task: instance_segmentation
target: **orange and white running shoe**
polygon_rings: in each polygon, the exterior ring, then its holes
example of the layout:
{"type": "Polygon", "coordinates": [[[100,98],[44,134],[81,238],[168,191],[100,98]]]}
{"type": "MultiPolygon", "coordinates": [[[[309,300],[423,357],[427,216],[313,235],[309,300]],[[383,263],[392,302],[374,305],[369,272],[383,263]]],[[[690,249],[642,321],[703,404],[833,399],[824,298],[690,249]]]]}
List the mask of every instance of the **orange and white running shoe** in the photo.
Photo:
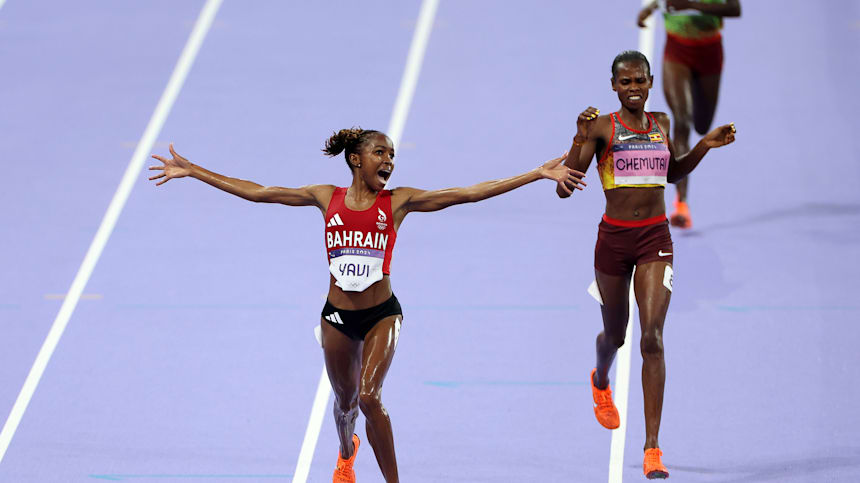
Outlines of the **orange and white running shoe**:
{"type": "Polygon", "coordinates": [[[658,448],[651,448],[645,450],[643,469],[645,476],[649,479],[665,479],[669,477],[669,473],[666,467],[661,462],[662,451],[658,448]]]}
{"type": "Polygon", "coordinates": [[[593,394],[595,416],[601,425],[608,429],[615,429],[619,427],[620,423],[620,419],[619,414],[612,400],[612,393],[609,385],[603,390],[597,388],[594,384],[594,377],[597,369],[593,369],[589,378],[593,394]]]}
{"type": "Polygon", "coordinates": [[[677,227],[684,229],[688,229],[692,228],[692,221],[688,204],[684,201],[676,200],[674,204],[676,212],[672,213],[669,220],[671,225],[677,227]]]}
{"type": "Polygon", "coordinates": [[[354,450],[352,456],[348,459],[343,459],[339,453],[336,468],[333,475],[333,483],[355,483],[356,480],[353,466],[360,443],[358,436],[354,434],[352,438],[354,445],[354,450]]]}

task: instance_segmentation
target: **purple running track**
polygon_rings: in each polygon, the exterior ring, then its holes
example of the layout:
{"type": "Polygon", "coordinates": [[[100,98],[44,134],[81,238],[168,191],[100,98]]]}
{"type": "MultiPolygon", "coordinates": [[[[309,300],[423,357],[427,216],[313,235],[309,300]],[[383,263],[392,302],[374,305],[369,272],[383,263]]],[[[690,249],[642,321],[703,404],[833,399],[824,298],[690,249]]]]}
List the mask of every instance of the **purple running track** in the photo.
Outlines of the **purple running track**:
{"type": "MultiPolygon", "coordinates": [[[[745,1],[742,19],[725,22],[726,63],[716,123],[736,122],[738,142],[710,153],[691,179],[694,231],[675,233],[675,290],[665,329],[667,384],[660,442],[674,480],[711,482],[856,481],[860,476],[860,414],[855,372],[860,308],[854,289],[860,261],[860,209],[857,122],[851,117],[860,105],[846,81],[859,76],[860,5],[845,0],[828,7],[793,0],[780,7],[745,1]]],[[[290,481],[323,362],[312,333],[328,287],[320,215],[314,210],[250,204],[189,180],[176,180],[156,189],[141,176],[0,467],[0,481],[290,481]]],[[[562,202],[546,180],[482,203],[407,218],[400,233],[391,279],[406,314],[398,352],[386,382],[385,403],[392,417],[401,475],[405,481],[606,481],[610,434],[594,421],[587,381],[600,322],[598,306],[584,291],[592,278],[593,245],[604,199],[592,167],[586,191],[562,202]]],[[[41,5],[11,0],[0,9],[0,62],[12,75],[0,76],[1,137],[8,183],[1,196],[6,270],[0,276],[0,308],[6,350],[0,351],[0,410],[8,414],[135,147],[204,2],[147,2],[120,7],[105,0],[41,5]]],[[[268,184],[349,183],[342,158],[328,160],[318,152],[330,131],[353,125],[386,129],[421,2],[309,5],[225,0],[154,149],[162,154],[171,140],[181,154],[215,171],[268,184]]],[[[608,84],[612,56],[637,46],[636,5],[629,2],[537,2],[528,5],[443,1],[439,7],[391,184],[438,189],[518,174],[567,149],[577,113],[591,104],[608,113],[618,106],[608,84]]],[[[624,480],[640,481],[644,437],[637,324],[634,335],[624,480]]],[[[308,482],[329,480],[338,448],[328,406],[308,482]]],[[[364,444],[355,465],[360,481],[382,481],[370,446],[364,444]]],[[[658,27],[651,109],[667,110],[660,86],[661,31],[658,27]]],[[[366,443],[362,417],[356,430],[366,443]]]]}

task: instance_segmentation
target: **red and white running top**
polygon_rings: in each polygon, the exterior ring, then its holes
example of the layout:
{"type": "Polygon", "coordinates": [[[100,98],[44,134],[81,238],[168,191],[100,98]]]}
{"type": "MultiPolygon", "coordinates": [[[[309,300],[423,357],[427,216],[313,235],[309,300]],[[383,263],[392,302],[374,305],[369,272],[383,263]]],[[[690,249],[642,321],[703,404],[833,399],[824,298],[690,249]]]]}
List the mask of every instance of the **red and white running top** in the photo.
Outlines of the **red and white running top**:
{"type": "Polygon", "coordinates": [[[363,211],[355,211],[348,208],[345,203],[346,188],[336,188],[330,201],[326,214],[325,240],[330,273],[336,280],[335,284],[343,290],[361,292],[390,273],[390,265],[397,234],[394,229],[390,190],[382,190],[371,207],[363,211]]]}

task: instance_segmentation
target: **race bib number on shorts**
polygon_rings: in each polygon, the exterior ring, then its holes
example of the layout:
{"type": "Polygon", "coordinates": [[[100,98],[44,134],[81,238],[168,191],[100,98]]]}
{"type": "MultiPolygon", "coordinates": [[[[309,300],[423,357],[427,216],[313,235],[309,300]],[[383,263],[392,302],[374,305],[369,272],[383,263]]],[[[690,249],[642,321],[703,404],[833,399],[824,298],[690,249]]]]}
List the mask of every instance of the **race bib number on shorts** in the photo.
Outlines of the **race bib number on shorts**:
{"type": "Polygon", "coordinates": [[[671,293],[673,289],[673,268],[668,264],[665,268],[663,280],[663,284],[671,293]]]}

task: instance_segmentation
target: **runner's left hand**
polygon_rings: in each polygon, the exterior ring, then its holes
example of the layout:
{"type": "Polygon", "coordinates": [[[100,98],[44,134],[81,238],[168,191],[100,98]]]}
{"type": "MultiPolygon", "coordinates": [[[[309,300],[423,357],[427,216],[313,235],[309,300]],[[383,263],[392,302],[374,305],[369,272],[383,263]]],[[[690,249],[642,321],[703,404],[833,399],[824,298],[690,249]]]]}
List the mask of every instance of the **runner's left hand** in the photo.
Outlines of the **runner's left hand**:
{"type": "Polygon", "coordinates": [[[720,147],[732,143],[735,139],[736,129],[733,123],[720,126],[714,129],[702,138],[708,148],[713,148],[720,147]]]}
{"type": "Polygon", "coordinates": [[[541,177],[556,181],[563,191],[569,195],[576,189],[583,190],[586,184],[582,179],[586,175],[579,171],[571,169],[561,163],[567,158],[568,153],[566,151],[562,156],[549,160],[539,168],[541,177]]]}

